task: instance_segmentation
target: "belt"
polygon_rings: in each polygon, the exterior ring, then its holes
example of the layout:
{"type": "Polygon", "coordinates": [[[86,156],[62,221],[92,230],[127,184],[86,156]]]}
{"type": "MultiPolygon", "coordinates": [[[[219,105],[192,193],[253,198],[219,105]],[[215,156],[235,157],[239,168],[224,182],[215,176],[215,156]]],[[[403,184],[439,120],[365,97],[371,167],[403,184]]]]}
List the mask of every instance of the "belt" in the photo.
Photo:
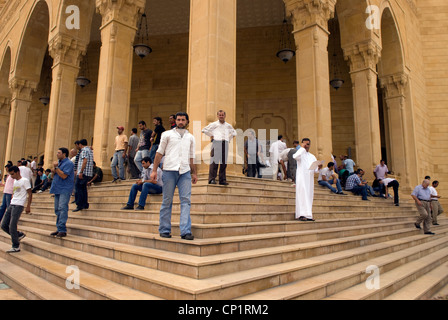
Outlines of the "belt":
{"type": "Polygon", "coordinates": [[[430,200],[426,200],[418,199],[419,201],[430,202],[432,201],[430,200]]]}
{"type": "Polygon", "coordinates": [[[118,152],[125,151],[125,149],[120,149],[122,150],[115,150],[115,152],[118,152]]]}

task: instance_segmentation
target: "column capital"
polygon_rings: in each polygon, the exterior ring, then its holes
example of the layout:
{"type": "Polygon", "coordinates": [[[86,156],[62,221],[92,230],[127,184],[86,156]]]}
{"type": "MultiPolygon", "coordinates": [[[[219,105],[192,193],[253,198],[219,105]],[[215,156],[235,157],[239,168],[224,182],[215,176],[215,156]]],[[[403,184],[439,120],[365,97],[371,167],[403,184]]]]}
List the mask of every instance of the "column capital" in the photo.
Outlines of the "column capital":
{"type": "Polygon", "coordinates": [[[351,73],[362,71],[369,69],[376,73],[376,66],[381,56],[381,52],[382,48],[377,43],[372,40],[368,41],[354,44],[343,48],[344,54],[344,59],[348,62],[350,69],[351,73]]]}
{"type": "Polygon", "coordinates": [[[74,67],[78,67],[81,57],[81,55],[85,55],[87,50],[87,43],[81,40],[77,39],[65,34],[57,33],[49,42],[49,52],[53,60],[53,65],[57,65],[61,63],[69,65],[74,67]]]}
{"type": "Polygon", "coordinates": [[[102,15],[102,27],[113,21],[116,21],[131,28],[137,29],[136,28],[139,13],[143,11],[145,7],[146,1],[144,0],[96,0],[96,4],[95,2],[97,12],[102,15]]]}
{"type": "Polygon", "coordinates": [[[9,80],[9,86],[12,96],[11,101],[13,101],[17,99],[31,102],[32,98],[32,94],[37,91],[37,89],[38,83],[33,81],[15,78],[13,78],[9,80]]]}
{"type": "Polygon", "coordinates": [[[287,12],[292,15],[292,21],[295,28],[295,32],[303,30],[312,26],[317,25],[326,30],[328,29],[328,20],[334,17],[335,10],[336,0],[284,0],[286,7],[287,12]]]}
{"type": "Polygon", "coordinates": [[[400,98],[405,98],[405,89],[407,85],[409,77],[405,72],[400,73],[384,76],[380,78],[380,85],[383,90],[385,99],[400,98]]]}

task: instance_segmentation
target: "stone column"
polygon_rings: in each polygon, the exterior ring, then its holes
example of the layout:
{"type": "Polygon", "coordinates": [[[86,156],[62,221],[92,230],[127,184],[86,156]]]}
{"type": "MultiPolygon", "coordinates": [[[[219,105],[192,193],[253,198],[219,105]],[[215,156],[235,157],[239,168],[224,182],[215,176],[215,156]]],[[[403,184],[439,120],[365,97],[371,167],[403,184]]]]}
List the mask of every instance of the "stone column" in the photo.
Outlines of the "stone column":
{"type": "Polygon", "coordinates": [[[49,52],[53,59],[51,93],[49,106],[47,130],[45,148],[45,166],[48,167],[55,161],[57,161],[56,155],[57,151],[60,147],[64,147],[70,150],[73,146],[73,141],[70,141],[73,123],[75,105],[76,89],[76,80],[79,70],[79,65],[81,54],[85,54],[86,50],[86,44],[69,36],[62,34],[58,34],[49,41],[49,52]]]}
{"type": "MultiPolygon", "coordinates": [[[[217,120],[217,111],[221,109],[226,111],[227,116],[226,121],[236,127],[236,23],[237,9],[236,0],[191,0],[190,22],[189,57],[187,112],[190,117],[190,131],[195,134],[197,146],[196,153],[197,160],[201,159],[209,164],[209,155],[207,151],[201,152],[211,142],[208,137],[201,141],[201,129],[210,123],[217,120]]],[[[203,172],[208,171],[208,166],[202,162],[198,169],[203,172]]],[[[228,161],[236,162],[231,148],[228,161]]],[[[234,172],[239,169],[229,166],[228,171],[234,172]]]]}
{"type": "Polygon", "coordinates": [[[8,134],[10,117],[11,103],[9,98],[3,97],[0,96],[0,167],[1,165],[2,177],[4,174],[4,164],[6,163],[5,158],[6,149],[8,134]]]}
{"type": "Polygon", "coordinates": [[[403,185],[410,188],[412,177],[415,173],[415,168],[411,168],[411,162],[413,155],[410,144],[410,140],[408,130],[410,129],[408,121],[406,97],[405,92],[408,82],[408,75],[404,73],[400,73],[392,75],[386,76],[380,79],[380,84],[384,91],[384,97],[388,118],[391,155],[389,163],[395,175],[403,185]]]}
{"type": "Polygon", "coordinates": [[[32,96],[33,92],[36,92],[37,86],[37,82],[15,78],[11,78],[9,82],[10,91],[12,96],[11,101],[11,108],[7,144],[6,146],[5,161],[11,160],[15,165],[17,160],[23,157],[26,158],[25,151],[27,128],[29,112],[32,101],[32,96]]]}
{"type": "Polygon", "coordinates": [[[378,104],[377,82],[378,76],[376,68],[381,52],[381,47],[372,40],[363,43],[359,43],[347,48],[343,48],[345,60],[349,62],[351,79],[353,87],[354,115],[355,125],[356,151],[356,162],[358,167],[363,169],[366,173],[366,178],[374,178],[373,174],[373,170],[381,159],[381,143],[378,104]]]}
{"type": "Polygon", "coordinates": [[[328,27],[328,20],[334,16],[336,0],[285,0],[287,7],[287,12],[292,13],[292,19],[294,27],[294,35],[296,47],[297,89],[298,129],[298,139],[311,138],[311,152],[320,160],[330,161],[332,152],[332,136],[331,113],[328,55],[327,49],[329,36],[328,27]]]}
{"type": "Polygon", "coordinates": [[[115,137],[117,133],[116,126],[123,126],[129,131],[128,123],[129,119],[132,72],[132,67],[134,55],[133,48],[139,13],[143,11],[146,1],[142,0],[96,0],[96,9],[102,16],[101,37],[102,44],[100,54],[99,73],[95,116],[94,139],[93,145],[95,161],[104,170],[110,169],[110,158],[113,154],[115,137]]]}

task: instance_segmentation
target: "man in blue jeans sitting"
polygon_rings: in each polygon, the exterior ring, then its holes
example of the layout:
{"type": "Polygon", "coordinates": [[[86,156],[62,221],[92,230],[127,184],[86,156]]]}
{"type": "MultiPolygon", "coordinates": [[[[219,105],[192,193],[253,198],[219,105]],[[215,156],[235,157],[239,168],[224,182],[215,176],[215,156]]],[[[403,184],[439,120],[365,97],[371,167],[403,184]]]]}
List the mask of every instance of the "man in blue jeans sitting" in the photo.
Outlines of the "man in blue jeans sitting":
{"type": "Polygon", "coordinates": [[[347,191],[351,191],[355,194],[358,195],[362,195],[362,200],[366,201],[370,201],[367,197],[367,183],[362,181],[361,178],[363,171],[362,169],[358,169],[355,173],[348,177],[346,184],[345,190],[347,191]]]}
{"type": "Polygon", "coordinates": [[[141,179],[137,181],[137,183],[132,186],[127,204],[122,210],[134,210],[134,204],[137,194],[140,190],[141,193],[138,204],[137,208],[135,210],[144,210],[148,194],[161,194],[163,185],[162,178],[163,172],[158,166],[157,171],[157,180],[151,180],[151,174],[153,170],[153,163],[149,157],[144,157],[142,161],[143,170],[141,175],[141,179]]]}
{"type": "Polygon", "coordinates": [[[334,164],[333,162],[329,162],[326,168],[320,170],[319,175],[318,181],[319,185],[329,188],[333,193],[344,195],[344,194],[341,187],[340,181],[337,177],[333,170],[334,170],[334,164]],[[337,189],[331,186],[335,184],[337,188],[337,189]]]}

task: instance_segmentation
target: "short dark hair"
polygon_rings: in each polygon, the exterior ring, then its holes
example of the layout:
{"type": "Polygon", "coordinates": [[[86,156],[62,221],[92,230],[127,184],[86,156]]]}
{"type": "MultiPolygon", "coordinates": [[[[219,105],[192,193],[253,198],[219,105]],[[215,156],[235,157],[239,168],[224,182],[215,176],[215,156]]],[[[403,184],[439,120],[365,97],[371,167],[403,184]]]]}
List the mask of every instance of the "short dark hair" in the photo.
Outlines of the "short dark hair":
{"type": "Polygon", "coordinates": [[[439,182],[439,181],[436,180],[432,182],[432,184],[433,186],[440,183],[439,182]]]}
{"type": "Polygon", "coordinates": [[[66,157],[69,157],[69,150],[67,148],[63,147],[62,147],[58,149],[60,150],[60,151],[66,155],[66,157]]]}
{"type": "Polygon", "coordinates": [[[16,166],[12,166],[8,168],[8,172],[16,172],[14,173],[20,172],[20,169],[16,166]]]}
{"type": "Polygon", "coordinates": [[[332,166],[334,166],[334,162],[329,162],[327,165],[328,169],[329,168],[332,166]]]}
{"type": "Polygon", "coordinates": [[[177,119],[177,117],[181,116],[185,116],[187,121],[189,122],[189,117],[187,113],[185,112],[179,112],[175,115],[175,119],[177,119]]]}
{"type": "Polygon", "coordinates": [[[25,160],[23,160],[22,163],[23,166],[27,166],[28,162],[25,160]]]}
{"type": "Polygon", "coordinates": [[[358,174],[359,174],[363,171],[360,167],[359,169],[357,169],[355,173],[358,174]]]}
{"type": "Polygon", "coordinates": [[[312,141],[308,138],[303,138],[302,141],[302,143],[306,141],[310,142],[312,141]]]}
{"type": "Polygon", "coordinates": [[[140,161],[145,162],[149,162],[151,165],[153,163],[150,157],[145,157],[140,161]]]}
{"type": "Polygon", "coordinates": [[[152,119],[154,119],[160,122],[161,126],[163,123],[162,118],[160,117],[155,117],[152,119]]]}
{"type": "Polygon", "coordinates": [[[137,133],[137,128],[132,128],[132,130],[130,130],[134,133],[137,133]]]}
{"type": "Polygon", "coordinates": [[[78,140],[74,142],[75,145],[79,145],[80,143],[80,141],[78,140]]]}
{"type": "Polygon", "coordinates": [[[86,146],[88,145],[88,143],[86,139],[81,139],[80,142],[81,145],[86,146]]]}
{"type": "Polygon", "coordinates": [[[425,179],[430,180],[431,179],[430,176],[425,176],[425,179]]]}
{"type": "Polygon", "coordinates": [[[46,169],[45,172],[51,172],[51,169],[46,169]]]}
{"type": "Polygon", "coordinates": [[[168,117],[173,117],[175,120],[176,116],[175,114],[174,114],[172,114],[168,117]]]}
{"type": "Polygon", "coordinates": [[[280,140],[284,137],[282,135],[278,135],[278,140],[280,140]]]}
{"type": "Polygon", "coordinates": [[[143,121],[141,121],[137,124],[140,124],[146,126],[146,122],[142,120],[143,121]]]}

